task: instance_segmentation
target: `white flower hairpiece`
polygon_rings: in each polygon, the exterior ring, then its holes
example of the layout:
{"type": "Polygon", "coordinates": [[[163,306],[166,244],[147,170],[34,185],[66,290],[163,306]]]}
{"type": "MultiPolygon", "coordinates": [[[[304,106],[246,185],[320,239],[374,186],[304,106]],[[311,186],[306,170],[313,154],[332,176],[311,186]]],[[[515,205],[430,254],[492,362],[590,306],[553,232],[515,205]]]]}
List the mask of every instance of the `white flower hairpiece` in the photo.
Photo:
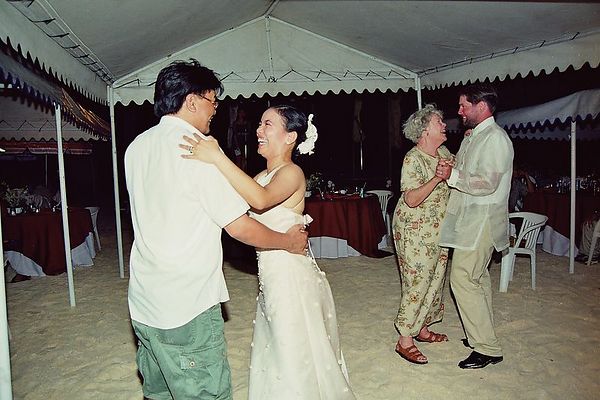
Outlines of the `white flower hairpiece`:
{"type": "Polygon", "coordinates": [[[315,143],[317,141],[318,137],[317,129],[312,122],[313,114],[310,114],[308,117],[307,129],[306,134],[306,139],[301,143],[297,147],[299,154],[306,154],[310,155],[314,153],[315,143]]]}

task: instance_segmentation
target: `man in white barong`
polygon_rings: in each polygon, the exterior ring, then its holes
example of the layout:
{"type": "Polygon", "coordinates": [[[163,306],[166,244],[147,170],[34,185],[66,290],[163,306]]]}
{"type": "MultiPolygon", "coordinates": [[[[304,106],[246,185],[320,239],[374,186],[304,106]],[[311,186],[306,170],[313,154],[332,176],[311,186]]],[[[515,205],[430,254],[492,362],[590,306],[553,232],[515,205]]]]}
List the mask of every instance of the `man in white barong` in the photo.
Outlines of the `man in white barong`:
{"type": "Polygon", "coordinates": [[[466,87],[460,92],[458,112],[466,128],[472,128],[471,134],[464,137],[454,166],[440,160],[435,174],[445,180],[452,189],[440,235],[440,246],[454,248],[450,277],[450,281],[467,338],[465,344],[473,349],[472,353],[457,365],[463,369],[474,369],[501,362],[503,358],[502,349],[494,329],[492,305],[492,292],[488,267],[494,248],[500,252],[508,247],[508,199],[510,190],[514,152],[511,141],[507,134],[495,121],[493,115],[497,102],[497,94],[491,86],[482,84],[466,87]]]}

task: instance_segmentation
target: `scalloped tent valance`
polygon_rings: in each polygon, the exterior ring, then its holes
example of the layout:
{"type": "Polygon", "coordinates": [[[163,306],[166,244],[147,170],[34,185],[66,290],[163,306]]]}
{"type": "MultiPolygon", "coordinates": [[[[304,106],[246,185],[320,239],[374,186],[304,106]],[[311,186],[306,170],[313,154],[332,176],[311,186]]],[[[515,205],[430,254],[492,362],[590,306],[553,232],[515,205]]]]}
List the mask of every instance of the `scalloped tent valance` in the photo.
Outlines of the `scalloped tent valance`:
{"type": "Polygon", "coordinates": [[[594,89],[580,91],[567,96],[537,105],[498,113],[496,121],[508,131],[511,137],[524,139],[567,140],[571,139],[571,130],[567,123],[571,121],[579,121],[576,132],[576,140],[600,140],[600,122],[597,118],[600,114],[600,89],[594,89]]]}
{"type": "MultiPolygon", "coordinates": [[[[571,132],[568,122],[573,121],[579,121],[576,135],[578,140],[600,140],[600,122],[598,118],[600,114],[600,89],[593,89],[576,92],[570,95],[537,105],[501,112],[496,115],[496,122],[505,128],[512,138],[547,140],[570,140],[571,132]]],[[[459,118],[452,118],[445,121],[449,132],[457,132],[461,130],[459,118]]]]}
{"type": "MultiPolygon", "coordinates": [[[[0,82],[5,82],[11,85],[20,92],[39,103],[43,104],[52,109],[55,101],[63,106],[63,120],[71,126],[77,125],[77,131],[87,131],[83,135],[88,138],[92,136],[106,140],[110,137],[110,129],[107,122],[79,104],[61,87],[35,73],[11,56],[0,51],[0,82]]],[[[17,116],[27,119],[23,112],[23,107],[15,107],[14,100],[4,95],[0,95],[0,121],[10,120],[17,116]]],[[[55,119],[50,115],[47,120],[55,119]]],[[[34,113],[33,118],[40,118],[34,113]]],[[[55,136],[56,129],[51,134],[55,136]]]]}
{"type": "MultiPolygon", "coordinates": [[[[11,96],[0,95],[0,140],[11,141],[15,141],[46,142],[56,140],[56,119],[50,109],[23,98],[15,98],[11,96]]],[[[87,141],[96,139],[107,140],[109,139],[105,136],[92,135],[89,130],[83,130],[71,123],[63,120],[61,125],[63,139],[68,140],[87,141]]]]}
{"type": "Polygon", "coordinates": [[[7,38],[25,54],[30,53],[42,66],[90,97],[106,98],[106,84],[114,85],[114,99],[125,104],[152,100],[153,84],[158,70],[172,60],[195,57],[219,73],[224,80],[226,95],[233,98],[240,96],[363,91],[397,91],[412,88],[435,88],[487,79],[503,79],[573,66],[576,70],[587,62],[594,68],[600,65],[600,4],[592,2],[569,2],[379,1],[334,1],[222,0],[218,2],[206,0],[187,1],[129,0],[118,7],[94,0],[79,0],[76,7],[69,0],[37,0],[33,2],[10,2],[0,0],[0,39],[7,38]]]}
{"type": "MultiPolygon", "coordinates": [[[[15,140],[0,140],[0,147],[4,150],[3,154],[12,155],[22,154],[28,151],[29,153],[39,155],[54,154],[58,154],[58,145],[56,141],[27,141],[23,140],[19,141],[15,140]]],[[[65,154],[76,155],[87,155],[91,154],[93,149],[91,144],[87,142],[71,140],[67,140],[63,142],[63,151],[65,154]]]]}
{"type": "Polygon", "coordinates": [[[498,124],[507,128],[525,128],[543,125],[547,123],[553,124],[557,122],[563,123],[569,120],[584,119],[589,117],[596,118],[600,113],[600,89],[593,89],[576,92],[570,95],[541,104],[533,106],[498,113],[496,120],[498,124]]]}

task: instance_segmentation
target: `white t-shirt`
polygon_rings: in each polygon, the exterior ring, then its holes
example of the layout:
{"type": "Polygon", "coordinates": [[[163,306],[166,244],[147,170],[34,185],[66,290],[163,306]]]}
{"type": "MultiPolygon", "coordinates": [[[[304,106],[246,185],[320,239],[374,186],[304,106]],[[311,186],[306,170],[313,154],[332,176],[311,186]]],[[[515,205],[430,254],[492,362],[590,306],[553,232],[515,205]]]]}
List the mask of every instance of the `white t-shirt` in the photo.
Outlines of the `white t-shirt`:
{"type": "Polygon", "coordinates": [[[134,234],[134,241],[131,251],[128,299],[131,318],[136,321],[156,328],[167,329],[182,326],[212,306],[229,299],[222,269],[222,253],[221,238],[222,228],[246,213],[249,207],[218,170],[213,165],[181,158],[183,151],[177,145],[182,142],[182,136],[200,132],[185,121],[175,116],[163,116],[158,124],[138,136],[129,146],[125,155],[125,174],[129,195],[134,234]]]}

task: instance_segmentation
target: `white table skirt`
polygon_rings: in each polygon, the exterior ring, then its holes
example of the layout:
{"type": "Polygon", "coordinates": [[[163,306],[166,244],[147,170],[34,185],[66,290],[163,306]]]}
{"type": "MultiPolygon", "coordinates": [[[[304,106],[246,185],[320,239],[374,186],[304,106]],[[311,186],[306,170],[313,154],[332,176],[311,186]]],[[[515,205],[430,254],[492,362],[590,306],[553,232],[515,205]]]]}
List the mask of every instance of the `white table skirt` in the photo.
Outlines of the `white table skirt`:
{"type": "Polygon", "coordinates": [[[350,246],[345,239],[341,239],[325,236],[320,237],[309,237],[310,247],[315,258],[339,258],[353,256],[360,256],[361,254],[350,246]]]}
{"type": "MultiPolygon", "coordinates": [[[[546,252],[554,255],[561,256],[569,257],[569,238],[556,231],[551,227],[546,225],[540,233],[538,239],[538,243],[542,243],[542,249],[546,252]]],[[[574,256],[578,256],[578,249],[576,245],[574,251],[574,256]]]]}
{"type": "MultiPolygon", "coordinates": [[[[19,274],[29,276],[45,276],[42,267],[29,258],[18,252],[14,251],[4,251],[4,258],[10,262],[12,268],[19,274]]],[[[93,260],[96,254],[94,244],[94,237],[92,232],[90,232],[83,243],[71,250],[72,266],[85,267],[93,266],[93,260]]]]}

